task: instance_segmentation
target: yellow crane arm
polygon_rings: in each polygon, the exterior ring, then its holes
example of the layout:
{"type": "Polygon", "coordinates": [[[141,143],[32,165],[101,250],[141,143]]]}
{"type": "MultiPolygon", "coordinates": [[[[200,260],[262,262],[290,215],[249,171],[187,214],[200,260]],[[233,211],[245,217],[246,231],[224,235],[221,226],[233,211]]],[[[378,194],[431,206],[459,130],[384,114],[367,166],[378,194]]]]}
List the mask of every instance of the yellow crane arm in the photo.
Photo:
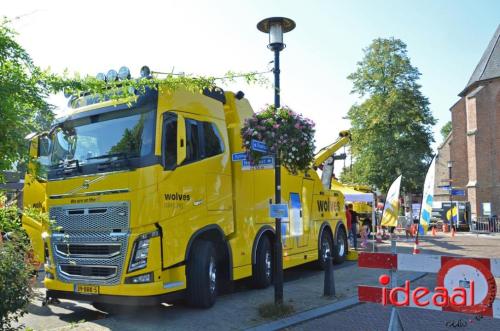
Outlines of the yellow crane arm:
{"type": "Polygon", "coordinates": [[[313,168],[317,168],[338,150],[347,144],[351,141],[351,136],[350,131],[346,130],[339,133],[339,137],[336,141],[329,145],[323,148],[315,155],[315,159],[313,164],[313,168]]]}

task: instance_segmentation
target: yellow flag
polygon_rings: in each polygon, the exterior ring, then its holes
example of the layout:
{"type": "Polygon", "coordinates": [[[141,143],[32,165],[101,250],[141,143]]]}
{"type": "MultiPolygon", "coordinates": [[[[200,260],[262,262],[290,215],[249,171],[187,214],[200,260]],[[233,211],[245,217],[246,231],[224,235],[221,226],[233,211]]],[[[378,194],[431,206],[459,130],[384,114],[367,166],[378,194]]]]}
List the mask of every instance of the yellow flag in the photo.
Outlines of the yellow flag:
{"type": "Polygon", "coordinates": [[[384,207],[382,219],[381,224],[383,226],[397,226],[397,221],[399,213],[399,199],[400,185],[402,176],[400,175],[391,185],[389,189],[384,207]]]}

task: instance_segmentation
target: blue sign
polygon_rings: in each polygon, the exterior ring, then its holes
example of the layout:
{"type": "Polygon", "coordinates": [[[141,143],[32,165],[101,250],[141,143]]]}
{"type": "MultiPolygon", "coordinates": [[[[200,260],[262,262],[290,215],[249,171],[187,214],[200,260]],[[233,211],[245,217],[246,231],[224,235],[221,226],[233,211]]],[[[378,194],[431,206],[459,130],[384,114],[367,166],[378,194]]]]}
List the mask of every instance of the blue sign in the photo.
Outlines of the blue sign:
{"type": "Polygon", "coordinates": [[[240,152],[242,153],[233,153],[232,155],[232,159],[233,163],[235,161],[239,161],[246,160],[247,158],[247,154],[244,152],[240,152]]]}
{"type": "Polygon", "coordinates": [[[273,218],[287,218],[288,216],[288,205],[286,204],[271,204],[270,207],[270,217],[273,218]]]}
{"type": "Polygon", "coordinates": [[[451,190],[451,187],[448,185],[442,185],[440,186],[436,186],[439,188],[443,190],[451,190]]]}
{"type": "Polygon", "coordinates": [[[451,191],[451,195],[458,196],[465,196],[465,190],[461,189],[452,189],[451,191]]]}
{"type": "Polygon", "coordinates": [[[242,170],[263,169],[270,169],[274,168],[274,157],[272,156],[263,156],[265,157],[261,157],[258,163],[259,164],[252,164],[248,159],[242,160],[242,170]]]}
{"type": "Polygon", "coordinates": [[[256,140],[252,140],[251,143],[251,149],[255,151],[263,153],[267,153],[268,152],[268,148],[266,144],[263,142],[256,140]]]}

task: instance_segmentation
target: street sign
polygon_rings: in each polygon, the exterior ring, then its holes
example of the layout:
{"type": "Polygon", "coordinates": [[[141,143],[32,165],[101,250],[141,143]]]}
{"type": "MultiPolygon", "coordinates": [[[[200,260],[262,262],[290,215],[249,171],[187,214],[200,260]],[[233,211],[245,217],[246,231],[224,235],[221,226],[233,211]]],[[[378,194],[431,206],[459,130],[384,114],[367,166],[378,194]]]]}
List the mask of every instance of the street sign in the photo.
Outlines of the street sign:
{"type": "Polygon", "coordinates": [[[246,160],[247,158],[247,154],[245,152],[242,152],[238,153],[233,153],[232,156],[232,160],[233,162],[238,161],[246,160]]]}
{"type": "Polygon", "coordinates": [[[252,164],[248,159],[242,160],[242,170],[246,171],[247,170],[254,170],[273,169],[274,167],[274,157],[272,156],[263,156],[265,157],[261,157],[258,163],[259,164],[252,164]]]}
{"type": "Polygon", "coordinates": [[[458,196],[465,196],[465,190],[461,189],[453,189],[455,188],[451,189],[451,195],[458,196]]]}
{"type": "Polygon", "coordinates": [[[271,204],[269,209],[271,218],[287,218],[288,216],[288,205],[286,204],[271,204]]]}
{"type": "Polygon", "coordinates": [[[437,187],[443,190],[451,190],[451,189],[450,185],[438,185],[437,187]]]}
{"type": "Polygon", "coordinates": [[[256,140],[252,140],[251,143],[251,149],[257,152],[266,153],[268,152],[268,148],[266,144],[264,142],[256,140]]]}

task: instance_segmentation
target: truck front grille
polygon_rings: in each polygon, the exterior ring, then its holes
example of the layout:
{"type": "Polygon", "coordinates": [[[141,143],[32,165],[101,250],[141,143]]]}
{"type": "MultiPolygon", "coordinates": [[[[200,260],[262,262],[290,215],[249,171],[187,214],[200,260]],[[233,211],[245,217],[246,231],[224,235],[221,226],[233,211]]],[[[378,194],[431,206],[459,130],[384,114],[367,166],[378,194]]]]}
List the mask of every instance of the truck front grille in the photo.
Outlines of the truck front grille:
{"type": "Polygon", "coordinates": [[[113,203],[99,203],[89,204],[56,206],[50,208],[50,219],[54,221],[54,226],[64,232],[71,231],[88,231],[111,230],[123,230],[128,228],[129,224],[129,205],[125,202],[113,203]]]}
{"type": "Polygon", "coordinates": [[[121,248],[121,244],[58,244],[56,246],[56,252],[62,256],[71,257],[91,257],[102,258],[107,257],[107,258],[115,256],[120,254],[121,248]]]}
{"type": "Polygon", "coordinates": [[[90,278],[95,279],[108,279],[116,276],[117,272],[117,266],[92,266],[70,265],[60,265],[59,268],[61,273],[66,275],[70,277],[82,279],[90,278]]]}
{"type": "Polygon", "coordinates": [[[51,245],[54,261],[56,265],[57,277],[61,281],[70,283],[79,282],[98,285],[111,285],[118,284],[124,268],[129,232],[130,209],[128,202],[114,202],[110,203],[100,203],[56,206],[50,208],[50,218],[55,221],[54,228],[51,234],[51,245]]]}

